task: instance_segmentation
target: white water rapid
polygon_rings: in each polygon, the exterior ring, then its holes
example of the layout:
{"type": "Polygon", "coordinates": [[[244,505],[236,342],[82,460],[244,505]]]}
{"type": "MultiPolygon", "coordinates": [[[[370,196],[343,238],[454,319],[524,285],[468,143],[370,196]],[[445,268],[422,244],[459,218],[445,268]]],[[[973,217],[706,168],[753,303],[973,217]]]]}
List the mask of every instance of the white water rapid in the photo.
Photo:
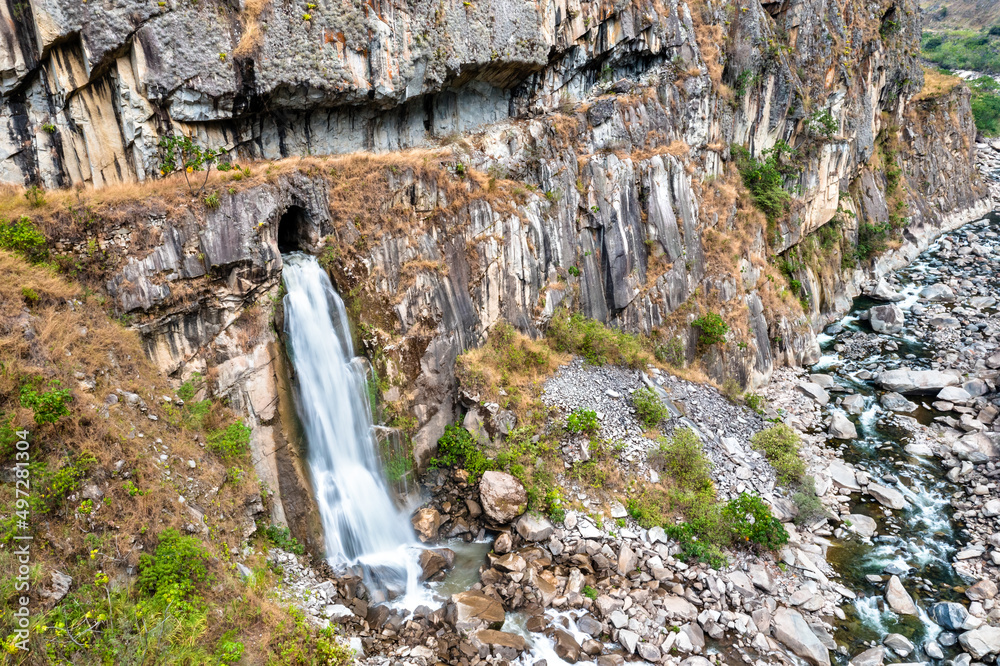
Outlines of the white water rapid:
{"type": "Polygon", "coordinates": [[[315,257],[296,252],[283,256],[284,308],[285,329],[295,374],[296,404],[307,442],[307,458],[323,527],[327,559],[334,565],[361,566],[368,583],[389,594],[414,593],[418,590],[417,544],[407,515],[395,505],[376,448],[371,410],[366,383],[366,360],[355,356],[345,306],[315,257]]]}

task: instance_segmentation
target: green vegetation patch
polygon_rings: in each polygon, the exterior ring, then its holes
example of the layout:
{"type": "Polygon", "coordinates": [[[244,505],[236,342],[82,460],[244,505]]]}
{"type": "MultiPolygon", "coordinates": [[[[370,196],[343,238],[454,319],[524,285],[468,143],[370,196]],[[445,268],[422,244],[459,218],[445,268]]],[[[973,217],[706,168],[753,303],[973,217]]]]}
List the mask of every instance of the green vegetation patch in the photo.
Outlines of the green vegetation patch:
{"type": "Polygon", "coordinates": [[[609,328],[600,322],[585,317],[578,313],[569,314],[565,310],[561,310],[553,316],[546,334],[551,343],[559,351],[572,353],[581,356],[592,365],[616,364],[638,369],[644,367],[651,362],[653,357],[643,340],[636,336],[609,328]]]}

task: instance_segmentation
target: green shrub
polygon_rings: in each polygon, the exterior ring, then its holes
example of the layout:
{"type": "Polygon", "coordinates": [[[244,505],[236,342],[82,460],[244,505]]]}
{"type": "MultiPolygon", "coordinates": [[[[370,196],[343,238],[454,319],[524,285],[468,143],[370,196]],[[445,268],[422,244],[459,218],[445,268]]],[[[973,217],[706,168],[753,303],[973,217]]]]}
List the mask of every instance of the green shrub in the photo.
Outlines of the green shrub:
{"type": "Polygon", "coordinates": [[[826,512],[820,499],[816,496],[815,481],[812,476],[804,476],[798,489],[792,494],[791,499],[797,510],[797,514],[794,520],[795,523],[801,525],[807,524],[823,516],[826,512]]]}
{"type": "Polygon", "coordinates": [[[26,190],[24,194],[26,199],[33,208],[42,207],[45,203],[45,193],[43,188],[37,185],[31,185],[26,190]]]}
{"type": "Polygon", "coordinates": [[[219,453],[224,458],[236,457],[242,455],[248,451],[251,433],[251,429],[238,420],[225,428],[212,430],[206,436],[206,443],[209,450],[219,453]]]}
{"type": "Polygon", "coordinates": [[[39,263],[48,260],[47,238],[33,224],[29,217],[22,216],[15,221],[10,221],[0,218],[0,248],[19,254],[31,263],[39,263]]]}
{"type": "Polygon", "coordinates": [[[275,546],[285,551],[300,554],[305,552],[304,546],[291,536],[290,531],[287,527],[281,527],[274,525],[270,525],[264,531],[265,538],[275,546]]]}
{"type": "Polygon", "coordinates": [[[207,208],[214,210],[220,208],[221,202],[218,193],[213,192],[203,197],[203,201],[207,208]]]}
{"type": "Polygon", "coordinates": [[[71,414],[67,404],[73,400],[69,390],[60,388],[61,384],[58,380],[52,380],[49,391],[39,391],[36,381],[23,384],[20,391],[20,400],[21,406],[33,410],[35,423],[39,425],[57,422],[61,417],[71,414]]]}
{"type": "Polygon", "coordinates": [[[592,434],[597,432],[600,425],[595,411],[580,407],[573,410],[567,418],[566,429],[569,433],[578,434],[585,433],[592,434]]]}
{"type": "Polygon", "coordinates": [[[35,290],[29,287],[22,287],[21,292],[22,297],[26,305],[31,306],[37,304],[39,300],[39,296],[35,290]]]}
{"type": "Polygon", "coordinates": [[[684,491],[701,492],[712,489],[712,480],[710,475],[711,463],[704,454],[700,441],[694,431],[688,428],[677,430],[671,438],[660,438],[658,450],[653,453],[652,458],[659,468],[671,478],[678,489],[684,491]]]}
{"type": "Polygon", "coordinates": [[[729,331],[729,326],[721,316],[716,313],[710,312],[693,321],[692,325],[700,329],[699,344],[705,346],[709,346],[725,342],[726,336],[729,331]]]}
{"type": "Polygon", "coordinates": [[[825,109],[821,109],[810,114],[806,120],[806,126],[810,133],[816,136],[820,136],[828,139],[832,138],[839,128],[839,124],[829,110],[825,109]]]}
{"type": "Polygon", "coordinates": [[[726,566],[727,560],[718,545],[702,538],[690,523],[682,523],[677,525],[671,525],[664,527],[667,535],[677,541],[681,549],[679,555],[681,560],[690,561],[702,561],[715,568],[722,568],[726,566]]]}
{"type": "Polygon", "coordinates": [[[789,535],[780,522],[773,517],[768,506],[759,496],[742,493],[739,497],[727,503],[722,511],[723,519],[736,542],[748,542],[762,547],[768,550],[774,550],[787,543],[789,535]]]}
{"type": "Polygon", "coordinates": [[[438,441],[438,456],[431,459],[429,465],[433,468],[448,466],[460,466],[467,471],[471,482],[477,481],[484,472],[492,470],[494,465],[477,446],[471,433],[464,427],[452,424],[447,426],[444,434],[438,441]]]}
{"type": "Polygon", "coordinates": [[[636,415],[641,423],[647,428],[654,428],[669,416],[669,412],[655,391],[651,388],[647,387],[643,387],[635,391],[632,395],[632,403],[636,410],[636,415]]]}
{"type": "Polygon", "coordinates": [[[581,592],[583,596],[584,596],[594,601],[599,595],[598,590],[593,587],[589,585],[585,585],[581,592]]]}
{"type": "Polygon", "coordinates": [[[638,337],[608,328],[598,321],[589,319],[578,313],[569,314],[566,310],[559,310],[553,317],[545,334],[558,351],[568,352],[582,356],[591,365],[617,364],[637,368],[645,367],[651,360],[650,354],[638,337]]]}
{"type": "Polygon", "coordinates": [[[767,404],[767,399],[762,395],[748,392],[743,395],[743,400],[747,407],[754,411],[759,415],[763,415],[767,404]]]}
{"type": "Polygon", "coordinates": [[[208,566],[209,555],[197,538],[183,535],[173,528],[167,528],[160,533],[154,555],[146,554],[141,555],[139,563],[139,588],[144,594],[175,604],[180,608],[192,608],[191,603],[197,600],[200,596],[199,592],[212,581],[208,566]]]}
{"type": "Polygon", "coordinates": [[[763,452],[768,461],[776,471],[779,481],[786,484],[796,484],[801,482],[805,474],[805,464],[800,455],[799,450],[800,439],[796,431],[787,425],[782,423],[755,433],[751,439],[751,445],[756,449],[763,452]]]}
{"type": "Polygon", "coordinates": [[[662,363],[666,363],[676,368],[683,367],[685,363],[684,346],[680,338],[675,337],[664,343],[655,347],[654,352],[655,358],[662,363]]]}
{"type": "Polygon", "coordinates": [[[229,631],[221,637],[217,644],[214,657],[218,660],[218,666],[234,666],[239,663],[242,658],[245,647],[243,643],[234,639],[236,634],[236,631],[229,631]]]}
{"type": "Polygon", "coordinates": [[[191,401],[203,383],[203,381],[200,373],[194,372],[191,377],[180,386],[176,393],[179,398],[186,402],[191,401]]]}
{"type": "Polygon", "coordinates": [[[162,137],[158,144],[161,159],[160,172],[161,176],[167,176],[176,172],[182,173],[189,188],[189,192],[200,194],[206,186],[212,167],[222,155],[224,151],[201,147],[189,137],[177,134],[162,137]],[[193,173],[204,171],[204,178],[197,190],[191,180],[193,173]]]}
{"type": "Polygon", "coordinates": [[[972,91],[971,107],[976,126],[980,133],[990,137],[1000,136],[1000,85],[992,77],[981,77],[970,84],[972,91]]]}
{"type": "Polygon", "coordinates": [[[755,206],[764,213],[769,222],[774,222],[786,214],[792,197],[784,188],[785,178],[799,170],[788,162],[795,157],[795,153],[784,141],[779,141],[774,148],[764,151],[760,160],[754,158],[748,150],[740,146],[733,146],[732,152],[743,182],[748,191],[755,206]]]}

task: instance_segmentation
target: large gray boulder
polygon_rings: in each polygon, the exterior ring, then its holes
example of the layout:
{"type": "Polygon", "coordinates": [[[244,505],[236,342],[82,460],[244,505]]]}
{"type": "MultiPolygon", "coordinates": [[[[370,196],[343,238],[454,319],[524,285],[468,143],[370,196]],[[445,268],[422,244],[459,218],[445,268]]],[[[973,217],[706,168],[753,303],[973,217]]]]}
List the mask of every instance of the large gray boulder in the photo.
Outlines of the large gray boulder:
{"type": "Polygon", "coordinates": [[[831,423],[828,430],[829,435],[835,439],[848,440],[855,439],[859,436],[854,423],[850,421],[844,413],[838,411],[833,413],[831,423]]]}
{"type": "Polygon", "coordinates": [[[882,666],[885,658],[885,648],[878,646],[858,654],[849,661],[849,666],[882,666]]]}
{"type": "Polygon", "coordinates": [[[877,483],[869,483],[867,487],[868,492],[882,505],[892,509],[900,510],[907,507],[908,503],[900,491],[877,483]]]}
{"type": "Polygon", "coordinates": [[[796,655],[816,666],[830,666],[830,658],[828,650],[814,633],[800,613],[786,607],[779,607],[775,613],[773,619],[773,634],[776,639],[787,647],[796,655]]]}
{"type": "Polygon", "coordinates": [[[918,408],[917,404],[907,399],[898,392],[890,391],[883,394],[880,399],[881,405],[887,409],[897,412],[912,412],[918,408]]]}
{"type": "Polygon", "coordinates": [[[480,481],[480,502],[485,513],[495,522],[501,524],[509,523],[526,510],[527,504],[527,496],[524,488],[520,481],[508,473],[493,471],[485,472],[480,481]]]}
{"type": "Polygon", "coordinates": [[[962,387],[956,386],[947,386],[937,393],[936,399],[953,403],[965,403],[971,399],[972,395],[962,387]]]}
{"type": "Polygon", "coordinates": [[[893,334],[902,331],[905,319],[903,311],[897,305],[881,305],[869,308],[869,322],[873,330],[877,333],[893,334]]]}
{"type": "Polygon", "coordinates": [[[969,616],[968,610],[961,604],[953,602],[939,602],[930,607],[928,612],[932,620],[942,627],[948,630],[953,631],[961,630],[969,616]]]}
{"type": "Polygon", "coordinates": [[[867,294],[871,299],[887,302],[896,302],[904,300],[904,296],[893,289],[883,277],[875,286],[867,290],[867,294]]]}
{"type": "Polygon", "coordinates": [[[813,382],[804,382],[796,386],[800,391],[814,400],[822,406],[827,404],[830,400],[829,393],[821,386],[813,382]]]}
{"type": "Polygon", "coordinates": [[[977,629],[963,633],[959,637],[959,641],[965,651],[972,655],[975,659],[979,660],[989,655],[1000,653],[1000,627],[984,626],[977,629]]]}
{"type": "Polygon", "coordinates": [[[527,513],[518,520],[516,527],[517,532],[527,541],[542,541],[548,539],[554,531],[554,526],[548,519],[543,516],[527,513]]]}
{"type": "Polygon", "coordinates": [[[883,389],[903,394],[924,394],[933,395],[938,393],[944,388],[950,386],[956,386],[960,384],[960,380],[958,376],[952,374],[931,370],[913,370],[904,368],[882,372],[878,377],[877,382],[883,389]]]}
{"type": "Polygon", "coordinates": [[[899,614],[906,615],[918,615],[918,609],[909,594],[903,586],[898,576],[892,575],[886,588],[885,597],[886,601],[892,610],[899,614]]]}
{"type": "Polygon", "coordinates": [[[955,295],[952,289],[946,285],[938,283],[926,286],[919,293],[919,299],[932,302],[951,302],[955,300],[955,295]]]}

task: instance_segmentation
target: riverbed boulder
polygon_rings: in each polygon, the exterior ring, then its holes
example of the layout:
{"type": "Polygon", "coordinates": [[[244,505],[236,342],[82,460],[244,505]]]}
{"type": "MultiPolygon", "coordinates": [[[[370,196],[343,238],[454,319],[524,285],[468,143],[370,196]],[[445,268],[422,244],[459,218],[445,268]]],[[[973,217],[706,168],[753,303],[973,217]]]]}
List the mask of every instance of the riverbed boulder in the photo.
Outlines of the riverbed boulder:
{"type": "Polygon", "coordinates": [[[880,398],[880,404],[887,409],[896,412],[912,412],[918,408],[917,404],[907,399],[898,392],[890,391],[883,394],[880,398]]]}
{"type": "Polygon", "coordinates": [[[871,299],[887,302],[897,302],[902,300],[906,297],[899,293],[882,277],[874,286],[865,291],[871,299]]]}
{"type": "Polygon", "coordinates": [[[418,536],[422,542],[432,541],[437,538],[439,529],[443,521],[439,512],[433,508],[424,508],[417,511],[411,518],[411,523],[418,536]]]}
{"type": "Polygon", "coordinates": [[[915,647],[913,643],[903,635],[896,633],[889,633],[883,640],[883,644],[901,657],[906,657],[914,651],[915,647]]]}
{"type": "Polygon", "coordinates": [[[525,540],[534,542],[541,541],[548,539],[554,531],[554,527],[551,521],[544,517],[533,513],[526,513],[516,522],[516,530],[525,540]]]}
{"type": "Polygon", "coordinates": [[[959,641],[964,650],[970,654],[977,660],[982,659],[988,655],[1000,653],[1000,628],[991,626],[983,626],[977,629],[963,633],[959,637],[959,641]]]}
{"type": "Polygon", "coordinates": [[[877,529],[877,524],[875,520],[867,515],[859,514],[850,514],[845,517],[845,520],[850,522],[848,529],[863,537],[868,538],[872,537],[875,533],[877,529]]]}
{"type": "Polygon", "coordinates": [[[420,581],[433,579],[452,567],[454,564],[456,556],[455,552],[447,548],[440,548],[438,549],[430,549],[422,551],[419,558],[419,563],[421,567],[420,581]]]}
{"type": "Polygon", "coordinates": [[[799,384],[797,388],[803,393],[816,401],[819,405],[823,406],[829,403],[830,399],[829,393],[821,386],[814,382],[804,382],[799,384]]]}
{"type": "Polygon", "coordinates": [[[554,649],[557,655],[562,659],[570,663],[575,663],[579,660],[581,653],[581,647],[574,637],[566,631],[561,629],[556,629],[553,637],[555,642],[554,649]]]}
{"type": "Polygon", "coordinates": [[[518,479],[507,473],[495,471],[486,471],[480,481],[480,502],[486,515],[495,522],[501,524],[508,524],[527,509],[527,495],[524,487],[518,479]]]}
{"type": "Polygon", "coordinates": [[[902,493],[892,488],[876,483],[869,483],[866,490],[882,505],[892,509],[899,510],[906,508],[908,503],[902,493]]]}
{"type": "Polygon", "coordinates": [[[776,639],[787,647],[796,655],[804,659],[815,666],[830,666],[829,650],[823,645],[800,613],[786,607],[779,607],[775,613],[773,619],[773,634],[776,639]]]}
{"type": "Polygon", "coordinates": [[[981,578],[978,582],[971,586],[966,591],[966,596],[973,601],[982,601],[995,598],[998,592],[998,588],[995,582],[989,578],[981,578]]]}
{"type": "Polygon", "coordinates": [[[493,598],[477,590],[470,590],[452,595],[452,600],[455,605],[455,611],[456,629],[469,631],[485,627],[498,630],[502,627],[505,619],[505,612],[500,602],[493,598]]]}
{"type": "Polygon", "coordinates": [[[841,412],[837,411],[832,414],[832,419],[828,431],[829,435],[836,439],[847,440],[856,439],[858,435],[857,429],[847,416],[841,412]]]}
{"type": "Polygon", "coordinates": [[[860,653],[850,660],[849,666],[882,666],[885,658],[885,648],[878,646],[860,653]]]}
{"type": "Polygon", "coordinates": [[[524,637],[518,634],[490,629],[484,629],[476,633],[475,636],[479,643],[495,648],[506,648],[519,653],[525,650],[526,646],[526,642],[524,637]]]}
{"type": "Polygon", "coordinates": [[[835,459],[828,467],[830,478],[837,487],[853,492],[859,492],[861,489],[855,470],[847,464],[835,459]]]}
{"type": "Polygon", "coordinates": [[[953,602],[940,602],[931,606],[928,610],[929,615],[933,621],[945,629],[953,631],[960,630],[964,627],[965,623],[969,616],[968,610],[961,604],[953,602]]]}
{"type": "Polygon", "coordinates": [[[944,388],[950,386],[957,386],[960,382],[959,377],[953,374],[932,370],[914,370],[904,368],[882,372],[878,375],[877,382],[882,388],[902,394],[924,394],[933,395],[938,393],[944,388]]]}
{"type": "Polygon", "coordinates": [[[938,283],[926,286],[918,293],[921,300],[933,302],[951,302],[955,300],[955,295],[952,289],[946,285],[938,283]]]}
{"type": "Polygon", "coordinates": [[[908,615],[918,615],[918,610],[910,595],[903,586],[898,576],[891,576],[886,588],[885,595],[886,601],[892,610],[899,614],[908,615]]]}
{"type": "Polygon", "coordinates": [[[973,396],[963,388],[958,386],[948,386],[940,390],[937,395],[937,400],[960,404],[968,402],[973,396]]]}
{"type": "Polygon", "coordinates": [[[953,454],[961,460],[966,460],[976,464],[985,462],[1000,457],[1000,447],[990,434],[982,433],[971,433],[955,441],[951,447],[953,454]]]}
{"type": "Polygon", "coordinates": [[[869,308],[869,322],[873,330],[877,333],[893,334],[902,331],[905,320],[903,311],[897,305],[881,305],[869,308]]]}
{"type": "Polygon", "coordinates": [[[859,394],[846,396],[841,403],[842,408],[849,414],[856,415],[862,414],[865,408],[865,397],[859,394]]]}

